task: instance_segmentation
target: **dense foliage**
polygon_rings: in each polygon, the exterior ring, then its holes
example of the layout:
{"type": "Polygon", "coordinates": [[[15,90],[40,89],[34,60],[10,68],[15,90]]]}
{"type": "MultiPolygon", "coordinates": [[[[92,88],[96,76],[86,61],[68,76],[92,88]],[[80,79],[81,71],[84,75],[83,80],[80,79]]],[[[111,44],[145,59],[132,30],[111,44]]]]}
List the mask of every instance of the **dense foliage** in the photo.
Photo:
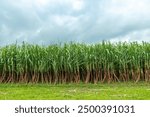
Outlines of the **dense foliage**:
{"type": "Polygon", "coordinates": [[[119,43],[113,44],[109,42],[101,42],[103,43],[93,45],[79,44],[73,44],[73,43],[61,45],[51,45],[47,47],[46,46],[32,45],[23,43],[22,45],[17,45],[17,44],[5,46],[0,48],[0,82],[21,82],[26,83],[30,82],[35,83],[64,83],[77,82],[75,83],[82,82],[88,83],[90,82],[94,83],[101,82],[108,82],[133,81],[137,82],[141,80],[142,81],[150,81],[150,43],[142,42],[144,43],[138,44],[137,42],[129,43],[119,43]]]}

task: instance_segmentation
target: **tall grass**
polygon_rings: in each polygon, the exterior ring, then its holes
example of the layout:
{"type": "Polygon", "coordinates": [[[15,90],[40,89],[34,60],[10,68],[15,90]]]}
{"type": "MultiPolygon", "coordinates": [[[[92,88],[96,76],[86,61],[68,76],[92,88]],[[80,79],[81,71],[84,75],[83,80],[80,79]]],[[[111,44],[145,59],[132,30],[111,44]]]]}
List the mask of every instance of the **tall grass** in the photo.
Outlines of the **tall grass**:
{"type": "Polygon", "coordinates": [[[0,83],[9,83],[11,82],[16,83],[20,82],[26,83],[30,82],[35,83],[69,83],[76,82],[74,83],[82,82],[89,83],[106,82],[110,83],[111,82],[121,82],[132,81],[136,82],[141,81],[146,81],[146,82],[150,81],[150,44],[145,42],[138,44],[137,42],[129,43],[119,43],[113,44],[109,42],[101,42],[103,43],[93,45],[77,44],[72,44],[74,43],[69,44],[59,45],[51,45],[47,47],[36,45],[32,45],[23,43],[21,46],[16,44],[3,47],[0,48],[0,83]]]}

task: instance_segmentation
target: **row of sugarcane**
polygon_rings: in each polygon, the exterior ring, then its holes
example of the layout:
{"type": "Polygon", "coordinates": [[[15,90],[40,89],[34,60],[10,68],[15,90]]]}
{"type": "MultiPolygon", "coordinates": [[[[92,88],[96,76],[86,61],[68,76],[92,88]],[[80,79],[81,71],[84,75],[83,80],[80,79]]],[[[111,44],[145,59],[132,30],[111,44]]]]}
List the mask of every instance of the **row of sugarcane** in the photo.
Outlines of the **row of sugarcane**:
{"type": "Polygon", "coordinates": [[[0,83],[49,83],[53,84],[62,83],[78,83],[80,82],[89,83],[108,82],[106,83],[115,82],[124,82],[131,81],[136,82],[141,81],[150,82],[150,43],[145,42],[141,43],[134,42],[130,43],[122,42],[116,43],[104,42],[97,44],[92,45],[69,43],[71,44],[56,44],[47,46],[33,45],[25,43],[21,45],[14,44],[3,47],[0,48],[0,83]]]}

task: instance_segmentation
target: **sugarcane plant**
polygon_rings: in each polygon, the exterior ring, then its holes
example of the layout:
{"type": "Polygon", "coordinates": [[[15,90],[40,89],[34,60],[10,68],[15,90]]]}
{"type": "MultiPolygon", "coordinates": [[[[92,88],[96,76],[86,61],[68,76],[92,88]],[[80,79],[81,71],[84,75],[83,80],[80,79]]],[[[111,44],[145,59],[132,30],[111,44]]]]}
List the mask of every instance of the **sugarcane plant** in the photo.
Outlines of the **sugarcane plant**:
{"type": "Polygon", "coordinates": [[[146,42],[140,43],[135,42],[129,43],[124,42],[120,43],[101,42],[102,43],[90,45],[76,43],[64,44],[57,44],[46,46],[34,45],[23,43],[20,45],[16,44],[8,45],[4,47],[0,47],[0,83],[55,83],[53,84],[60,83],[77,83],[82,82],[86,83],[111,82],[125,82],[132,81],[137,82],[141,81],[150,82],[150,43],[146,42]]]}

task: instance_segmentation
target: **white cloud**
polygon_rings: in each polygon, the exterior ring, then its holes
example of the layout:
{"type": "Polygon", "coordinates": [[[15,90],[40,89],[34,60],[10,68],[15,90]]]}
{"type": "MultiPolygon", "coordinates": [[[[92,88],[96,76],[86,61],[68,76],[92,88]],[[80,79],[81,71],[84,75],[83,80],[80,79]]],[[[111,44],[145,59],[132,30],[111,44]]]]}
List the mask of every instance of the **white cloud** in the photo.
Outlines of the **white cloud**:
{"type": "Polygon", "coordinates": [[[77,10],[81,10],[84,6],[84,1],[82,0],[76,0],[72,1],[72,3],[73,9],[77,10]]]}
{"type": "Polygon", "coordinates": [[[16,41],[21,42],[25,40],[29,42],[40,43],[44,43],[46,44],[58,42],[67,42],[71,41],[80,42],[94,43],[98,42],[102,40],[133,41],[150,41],[150,7],[150,0],[96,0],[92,1],[90,0],[12,0],[1,0],[0,3],[0,44],[12,43],[16,41]]]}

